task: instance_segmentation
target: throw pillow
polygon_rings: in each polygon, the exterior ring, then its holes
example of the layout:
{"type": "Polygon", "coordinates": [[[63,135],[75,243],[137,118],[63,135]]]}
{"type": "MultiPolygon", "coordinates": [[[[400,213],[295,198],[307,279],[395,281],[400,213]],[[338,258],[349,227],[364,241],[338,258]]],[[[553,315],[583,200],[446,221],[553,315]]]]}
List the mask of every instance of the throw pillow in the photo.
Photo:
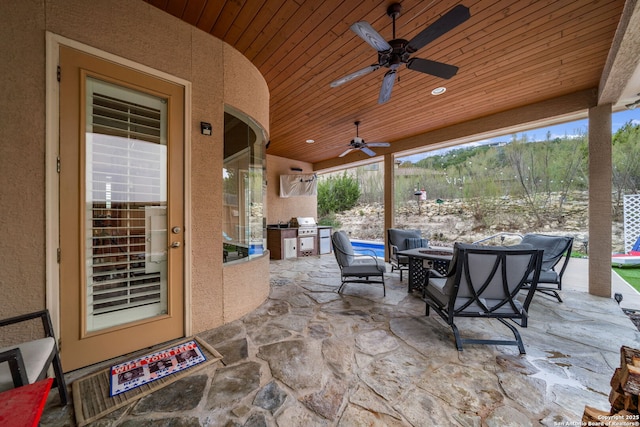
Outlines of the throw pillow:
{"type": "Polygon", "coordinates": [[[405,240],[405,244],[407,249],[413,249],[425,247],[428,247],[428,239],[420,238],[408,238],[406,239],[405,240]]]}

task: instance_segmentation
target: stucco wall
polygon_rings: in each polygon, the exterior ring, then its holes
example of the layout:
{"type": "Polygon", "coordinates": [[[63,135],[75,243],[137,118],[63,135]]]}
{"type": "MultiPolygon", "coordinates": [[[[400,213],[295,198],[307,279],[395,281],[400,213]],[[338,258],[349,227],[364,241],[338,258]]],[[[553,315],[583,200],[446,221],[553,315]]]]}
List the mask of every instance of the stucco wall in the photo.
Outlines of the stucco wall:
{"type": "Polygon", "coordinates": [[[3,231],[3,237],[0,241],[0,286],[3,296],[0,300],[0,314],[4,317],[43,308],[45,303],[45,210],[45,174],[44,163],[45,105],[44,70],[45,66],[44,13],[40,1],[28,0],[21,2],[0,2],[0,116],[0,218],[0,227],[3,231]]]}
{"type": "Polygon", "coordinates": [[[248,270],[245,263],[230,263],[224,266],[224,323],[228,323],[255,309],[268,297],[269,289],[263,286],[265,271],[269,271],[269,252],[267,252],[252,262],[251,269],[248,270]]]}
{"type": "Polygon", "coordinates": [[[5,237],[0,245],[0,286],[3,291],[0,308],[3,317],[50,306],[55,307],[58,301],[45,301],[46,254],[45,143],[45,87],[46,30],[59,35],[191,82],[190,150],[186,156],[191,166],[190,187],[187,196],[191,204],[190,233],[185,236],[186,246],[190,251],[191,300],[187,302],[191,309],[191,326],[194,333],[220,325],[226,320],[225,311],[239,317],[256,304],[245,305],[237,295],[243,291],[264,297],[268,291],[268,263],[257,259],[223,273],[221,231],[223,127],[224,102],[254,118],[268,133],[268,87],[257,69],[237,51],[223,42],[139,0],[26,0],[0,2],[0,64],[2,96],[0,100],[0,164],[2,171],[0,185],[0,220],[5,237]],[[213,136],[200,135],[200,121],[213,123],[213,136]],[[233,283],[234,298],[225,298],[225,279],[233,283]],[[246,287],[243,278],[247,270],[256,275],[246,287]]]}
{"type": "Polygon", "coordinates": [[[297,161],[293,161],[289,159],[277,156],[267,155],[267,224],[274,224],[280,221],[288,221],[293,217],[312,217],[317,219],[317,198],[314,196],[301,196],[285,198],[280,198],[279,193],[280,179],[280,175],[284,175],[300,173],[308,174],[313,173],[312,165],[308,163],[297,161]],[[292,167],[302,169],[303,172],[291,171],[292,167]]]}

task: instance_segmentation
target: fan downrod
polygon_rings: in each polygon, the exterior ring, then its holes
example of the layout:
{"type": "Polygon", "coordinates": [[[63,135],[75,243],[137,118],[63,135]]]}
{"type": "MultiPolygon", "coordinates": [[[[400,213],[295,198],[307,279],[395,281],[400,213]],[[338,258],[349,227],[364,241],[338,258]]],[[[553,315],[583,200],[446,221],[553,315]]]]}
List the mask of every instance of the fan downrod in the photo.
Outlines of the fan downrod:
{"type": "Polygon", "coordinates": [[[400,15],[402,8],[400,3],[393,3],[388,7],[387,11],[387,15],[392,18],[393,22],[392,31],[394,40],[396,37],[396,18],[400,15]]]}

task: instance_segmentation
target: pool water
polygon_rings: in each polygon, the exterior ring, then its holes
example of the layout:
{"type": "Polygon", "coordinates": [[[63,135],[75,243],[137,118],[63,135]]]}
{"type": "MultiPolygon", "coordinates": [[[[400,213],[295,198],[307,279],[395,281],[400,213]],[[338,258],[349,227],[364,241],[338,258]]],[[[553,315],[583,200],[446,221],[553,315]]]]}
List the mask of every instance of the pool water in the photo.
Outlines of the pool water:
{"type": "Polygon", "coordinates": [[[357,253],[361,253],[365,255],[372,255],[370,250],[373,250],[377,257],[384,258],[385,254],[385,247],[383,242],[364,241],[352,240],[351,242],[355,252],[357,253]]]}

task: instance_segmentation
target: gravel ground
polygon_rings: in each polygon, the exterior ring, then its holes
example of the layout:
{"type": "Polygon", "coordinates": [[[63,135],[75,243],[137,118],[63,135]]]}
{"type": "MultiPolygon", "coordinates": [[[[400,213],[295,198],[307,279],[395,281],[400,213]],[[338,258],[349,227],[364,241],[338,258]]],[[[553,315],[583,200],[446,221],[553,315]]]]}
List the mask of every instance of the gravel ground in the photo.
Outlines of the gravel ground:
{"type": "Polygon", "coordinates": [[[640,312],[636,310],[624,309],[622,310],[629,316],[630,320],[634,323],[636,327],[640,330],[640,312]]]}

